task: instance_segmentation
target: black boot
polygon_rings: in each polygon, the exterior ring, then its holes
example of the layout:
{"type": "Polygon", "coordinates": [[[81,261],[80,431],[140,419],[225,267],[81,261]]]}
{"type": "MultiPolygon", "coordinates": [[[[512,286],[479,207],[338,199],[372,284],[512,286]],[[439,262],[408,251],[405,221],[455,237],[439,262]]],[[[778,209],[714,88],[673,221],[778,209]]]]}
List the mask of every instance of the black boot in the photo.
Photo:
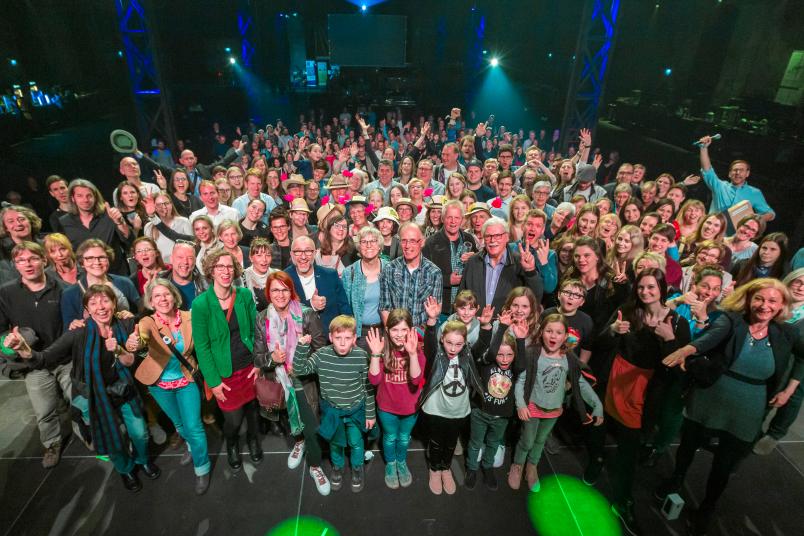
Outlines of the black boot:
{"type": "Polygon", "coordinates": [[[158,466],[153,463],[149,462],[141,466],[143,472],[148,479],[153,480],[157,479],[161,475],[161,471],[158,466]]]}
{"type": "Polygon", "coordinates": [[[120,474],[125,488],[129,491],[134,492],[138,492],[142,489],[142,485],[138,477],[134,472],[120,474]]]}
{"type": "Polygon", "coordinates": [[[249,456],[251,460],[254,464],[259,464],[263,459],[263,452],[258,436],[252,436],[247,439],[249,452],[249,456]]]}
{"type": "Polygon", "coordinates": [[[227,438],[226,440],[227,458],[230,468],[235,472],[239,472],[242,467],[242,458],[240,452],[239,445],[237,437],[231,439],[227,438]]]}

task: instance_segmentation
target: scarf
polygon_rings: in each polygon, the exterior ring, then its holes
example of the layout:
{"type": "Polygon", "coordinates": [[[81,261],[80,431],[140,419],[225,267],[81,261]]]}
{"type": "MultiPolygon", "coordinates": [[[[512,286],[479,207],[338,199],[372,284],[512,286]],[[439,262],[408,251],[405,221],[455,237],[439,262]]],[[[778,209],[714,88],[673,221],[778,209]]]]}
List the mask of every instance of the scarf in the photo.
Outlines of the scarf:
{"type": "Polygon", "coordinates": [[[299,435],[303,429],[303,424],[299,413],[293,381],[288,374],[287,367],[292,365],[299,337],[302,333],[303,323],[303,315],[300,302],[296,300],[290,300],[288,308],[289,317],[285,325],[272,303],[267,308],[265,331],[266,335],[266,346],[269,352],[273,351],[273,347],[277,344],[284,348],[286,355],[286,361],[284,365],[277,366],[275,370],[277,379],[283,387],[291,432],[295,435],[299,435]]]}
{"type": "MultiPolygon", "coordinates": [[[[102,373],[102,353],[106,351],[103,338],[100,334],[96,322],[89,317],[86,324],[86,340],[84,354],[84,380],[87,387],[89,401],[91,433],[97,453],[101,455],[128,451],[128,441],[121,432],[121,418],[120,413],[114,406],[106,391],[102,373]]],[[[133,379],[128,369],[115,359],[112,365],[117,373],[118,381],[123,381],[134,387],[133,379]]],[[[114,335],[119,344],[124,344],[127,337],[120,323],[114,322],[112,329],[114,335]]],[[[141,417],[143,413],[142,403],[137,394],[130,402],[134,414],[141,417]]]]}

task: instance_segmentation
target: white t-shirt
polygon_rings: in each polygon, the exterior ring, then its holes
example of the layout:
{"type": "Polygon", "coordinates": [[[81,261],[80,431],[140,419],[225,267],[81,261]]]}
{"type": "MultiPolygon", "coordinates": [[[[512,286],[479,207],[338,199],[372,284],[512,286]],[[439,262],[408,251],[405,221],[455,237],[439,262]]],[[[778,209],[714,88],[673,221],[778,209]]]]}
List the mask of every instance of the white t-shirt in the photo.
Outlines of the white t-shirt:
{"type": "Polygon", "coordinates": [[[299,278],[303,288],[305,296],[308,300],[312,297],[316,290],[314,272],[311,275],[306,277],[299,275],[299,278]]]}
{"type": "Polygon", "coordinates": [[[459,355],[449,361],[447,370],[439,388],[423,404],[422,409],[425,413],[446,418],[462,418],[467,416],[471,411],[469,400],[469,388],[459,364],[459,355]]]}

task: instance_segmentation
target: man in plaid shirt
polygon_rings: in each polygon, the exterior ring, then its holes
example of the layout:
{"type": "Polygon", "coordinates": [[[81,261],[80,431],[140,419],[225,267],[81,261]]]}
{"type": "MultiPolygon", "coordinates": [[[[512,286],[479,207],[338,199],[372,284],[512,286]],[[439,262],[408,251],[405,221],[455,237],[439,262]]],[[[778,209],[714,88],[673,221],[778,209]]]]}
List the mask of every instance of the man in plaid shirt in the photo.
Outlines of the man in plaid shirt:
{"type": "Polygon", "coordinates": [[[434,296],[438,302],[442,302],[442,274],[440,269],[431,261],[422,256],[421,252],[424,244],[424,238],[420,227],[411,221],[402,225],[399,231],[399,236],[402,255],[388,263],[383,269],[380,275],[380,310],[384,323],[390,311],[397,308],[406,309],[411,313],[414,325],[423,325],[428,318],[424,308],[424,302],[430,296],[434,296]]]}

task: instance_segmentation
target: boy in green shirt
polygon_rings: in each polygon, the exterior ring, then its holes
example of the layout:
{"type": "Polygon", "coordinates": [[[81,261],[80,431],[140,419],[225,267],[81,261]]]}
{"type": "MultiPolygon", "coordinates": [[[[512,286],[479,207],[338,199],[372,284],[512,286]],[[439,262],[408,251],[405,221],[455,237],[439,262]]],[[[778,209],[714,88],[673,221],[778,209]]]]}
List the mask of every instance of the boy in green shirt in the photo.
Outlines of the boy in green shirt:
{"type": "Polygon", "coordinates": [[[335,492],[342,487],[346,445],[350,448],[350,463],[352,470],[351,486],[353,492],[363,491],[364,483],[364,447],[363,432],[373,429],[376,422],[374,393],[368,379],[368,354],[356,345],[356,322],[352,316],[340,315],[332,320],[329,327],[330,344],[309,355],[310,335],[300,337],[295,353],[293,365],[294,374],[299,376],[317,374],[319,379],[321,418],[318,434],[330,443],[330,453],[333,470],[330,477],[331,489],[335,492]]]}

